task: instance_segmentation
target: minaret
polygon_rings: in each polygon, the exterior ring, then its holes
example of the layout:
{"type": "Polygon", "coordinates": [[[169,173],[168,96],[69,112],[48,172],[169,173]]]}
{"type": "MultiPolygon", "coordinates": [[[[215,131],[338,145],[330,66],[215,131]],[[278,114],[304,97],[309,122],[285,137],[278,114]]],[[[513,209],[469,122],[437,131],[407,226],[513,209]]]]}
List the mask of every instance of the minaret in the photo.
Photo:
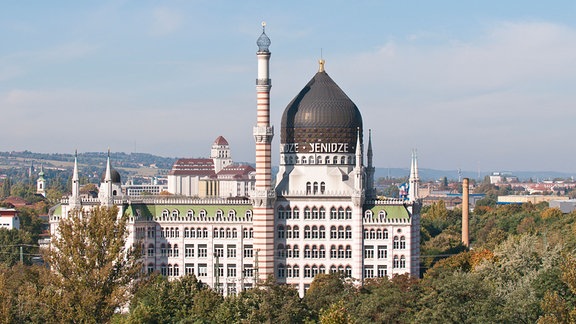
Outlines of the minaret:
{"type": "Polygon", "coordinates": [[[104,206],[110,207],[113,205],[112,184],[111,168],[110,155],[110,150],[108,150],[108,153],[106,169],[104,181],[102,182],[100,187],[101,199],[101,205],[104,206]]]}
{"type": "Polygon", "coordinates": [[[357,131],[357,139],[355,155],[355,161],[356,163],[354,171],[355,175],[355,190],[359,191],[360,193],[363,189],[363,154],[361,144],[361,139],[360,128],[358,128],[357,131]]]}
{"type": "Polygon", "coordinates": [[[417,153],[414,149],[412,153],[411,168],[409,182],[409,188],[408,197],[409,201],[415,201],[420,197],[418,196],[419,184],[418,168],[417,159],[417,153]]]}
{"type": "Polygon", "coordinates": [[[271,143],[274,133],[273,129],[270,125],[270,111],[269,102],[271,83],[269,76],[269,65],[270,55],[269,46],[271,42],[265,32],[265,21],[262,25],[263,31],[257,41],[258,49],[257,55],[258,65],[258,71],[256,83],[257,99],[257,124],[252,131],[256,142],[255,155],[256,164],[255,189],[252,195],[253,207],[254,249],[259,261],[255,269],[259,278],[265,280],[270,276],[274,276],[274,234],[275,230],[274,219],[274,210],[275,194],[271,182],[271,143]]]}
{"type": "Polygon", "coordinates": [[[366,191],[368,196],[372,198],[374,197],[374,180],[375,168],[373,165],[373,154],[371,136],[371,130],[369,130],[369,135],[367,153],[367,158],[366,181],[366,191]]]}
{"type": "Polygon", "coordinates": [[[38,175],[37,184],[37,191],[36,193],[45,197],[46,197],[46,181],[44,177],[43,166],[41,163],[40,170],[40,171],[38,175]]]}
{"type": "Polygon", "coordinates": [[[72,181],[72,194],[69,201],[69,205],[71,209],[75,208],[80,207],[81,203],[80,194],[80,188],[78,172],[77,155],[77,150],[75,153],[74,165],[72,181]]]}

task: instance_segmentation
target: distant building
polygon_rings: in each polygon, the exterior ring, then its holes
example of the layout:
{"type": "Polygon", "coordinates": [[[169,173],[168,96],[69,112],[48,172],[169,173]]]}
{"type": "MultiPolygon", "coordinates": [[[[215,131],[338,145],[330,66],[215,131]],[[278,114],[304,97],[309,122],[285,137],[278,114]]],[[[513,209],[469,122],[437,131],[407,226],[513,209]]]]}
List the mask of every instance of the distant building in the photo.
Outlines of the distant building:
{"type": "Polygon", "coordinates": [[[542,195],[508,195],[506,196],[499,196],[497,203],[500,204],[521,204],[529,202],[533,204],[537,204],[543,202],[549,202],[555,200],[567,200],[570,198],[566,196],[542,195]]]}
{"type": "Polygon", "coordinates": [[[40,170],[39,174],[38,172],[38,177],[36,181],[37,183],[37,189],[36,194],[41,195],[44,197],[46,197],[46,179],[44,178],[43,165],[41,165],[40,170]]]}
{"type": "Polygon", "coordinates": [[[563,213],[570,213],[576,210],[576,199],[569,199],[567,200],[551,200],[549,203],[549,207],[554,208],[559,208],[562,212],[563,213]]]}
{"type": "Polygon", "coordinates": [[[209,197],[229,198],[232,197],[246,197],[251,190],[254,190],[255,178],[255,169],[249,165],[237,164],[233,164],[230,152],[230,145],[224,137],[220,136],[213,142],[210,158],[185,158],[177,160],[168,175],[168,192],[177,196],[198,197],[204,198],[209,197]]]}
{"type": "Polygon", "coordinates": [[[512,173],[508,172],[493,172],[489,177],[490,179],[490,183],[493,184],[514,183],[518,182],[518,178],[517,176],[513,176],[512,173]]]}
{"type": "Polygon", "coordinates": [[[0,228],[5,228],[10,230],[13,229],[20,229],[20,220],[15,209],[11,208],[0,208],[0,228]]]}

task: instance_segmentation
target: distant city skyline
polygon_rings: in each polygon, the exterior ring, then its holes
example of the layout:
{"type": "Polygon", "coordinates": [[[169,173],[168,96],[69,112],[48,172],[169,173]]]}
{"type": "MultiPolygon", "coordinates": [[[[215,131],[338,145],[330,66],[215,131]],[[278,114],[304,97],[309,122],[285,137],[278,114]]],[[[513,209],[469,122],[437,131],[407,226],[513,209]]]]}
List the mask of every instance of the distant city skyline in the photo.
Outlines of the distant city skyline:
{"type": "Polygon", "coordinates": [[[576,2],[555,0],[554,5],[539,1],[487,1],[470,3],[457,1],[320,1],[314,2],[296,1],[276,3],[257,1],[115,1],[92,2],[51,1],[34,3],[3,1],[0,13],[0,104],[2,115],[0,151],[21,151],[70,153],[99,151],[142,152],[171,157],[208,157],[211,144],[220,134],[228,140],[234,161],[254,162],[254,141],[251,130],[255,123],[256,40],[261,32],[260,22],[265,20],[271,43],[271,120],[276,129],[272,155],[277,166],[281,114],[290,101],[314,75],[320,55],[326,60],[326,70],[362,111],[365,130],[372,129],[375,166],[382,168],[408,168],[412,149],[417,148],[420,168],[451,170],[511,171],[546,170],[576,173],[576,151],[571,148],[576,99],[576,2]]]}

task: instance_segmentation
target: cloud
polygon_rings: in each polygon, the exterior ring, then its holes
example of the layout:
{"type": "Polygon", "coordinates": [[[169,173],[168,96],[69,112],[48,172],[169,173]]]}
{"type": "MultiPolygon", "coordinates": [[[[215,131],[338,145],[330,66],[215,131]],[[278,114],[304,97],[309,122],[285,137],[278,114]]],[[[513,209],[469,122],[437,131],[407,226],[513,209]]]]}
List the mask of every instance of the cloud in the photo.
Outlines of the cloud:
{"type": "Polygon", "coordinates": [[[173,33],[179,29],[182,25],[183,20],[182,15],[178,12],[174,10],[163,7],[159,7],[154,9],[152,13],[152,19],[151,34],[154,36],[162,36],[167,35],[173,33]]]}

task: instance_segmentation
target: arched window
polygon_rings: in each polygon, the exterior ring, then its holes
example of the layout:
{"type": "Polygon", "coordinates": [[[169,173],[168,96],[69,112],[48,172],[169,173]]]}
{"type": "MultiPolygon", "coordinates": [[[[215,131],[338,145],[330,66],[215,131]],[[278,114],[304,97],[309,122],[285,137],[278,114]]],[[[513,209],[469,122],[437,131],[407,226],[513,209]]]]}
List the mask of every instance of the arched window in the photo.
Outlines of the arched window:
{"type": "Polygon", "coordinates": [[[398,236],[394,236],[393,241],[393,249],[398,249],[400,248],[399,244],[399,240],[398,236]]]}
{"type": "Polygon", "coordinates": [[[202,238],[202,230],[201,228],[197,228],[196,231],[196,235],[197,233],[196,237],[201,238],[202,238]]]}
{"type": "Polygon", "coordinates": [[[161,275],[163,276],[167,276],[167,269],[166,264],[162,263],[161,266],[161,275]]]}
{"type": "Polygon", "coordinates": [[[155,253],[155,251],[154,244],[149,244],[148,247],[147,253],[148,257],[153,257],[155,253]]]}
{"type": "Polygon", "coordinates": [[[228,217],[232,218],[236,216],[236,211],[234,210],[230,210],[228,213],[228,217]]]}
{"type": "Polygon", "coordinates": [[[301,159],[302,163],[303,164],[307,164],[306,158],[304,155],[301,159]]]}
{"type": "Polygon", "coordinates": [[[326,258],[326,251],[324,245],[320,245],[319,252],[319,258],[323,259],[326,258]]]}
{"type": "Polygon", "coordinates": [[[337,219],[337,211],[335,207],[332,207],[330,210],[330,219],[337,219]]]}
{"type": "Polygon", "coordinates": [[[167,210],[163,210],[162,213],[162,218],[165,219],[169,216],[169,211],[167,210]]]}
{"type": "Polygon", "coordinates": [[[319,219],[319,213],[317,207],[313,207],[312,210],[312,219],[319,219]]]}
{"type": "Polygon", "coordinates": [[[173,267],[173,275],[177,277],[178,275],[179,277],[179,265],[177,264],[176,263],[173,267]]]}
{"type": "Polygon", "coordinates": [[[238,229],[234,228],[232,230],[232,238],[237,238],[237,230],[238,229]]]}
{"type": "Polygon", "coordinates": [[[347,207],[346,210],[346,219],[352,219],[352,212],[351,208],[347,207]]]}
{"type": "Polygon", "coordinates": [[[203,237],[206,238],[208,237],[208,230],[207,228],[203,228],[203,237]]]}
{"type": "Polygon", "coordinates": [[[172,245],[170,244],[169,243],[167,249],[168,253],[168,257],[172,257],[173,255],[172,245]]]}
{"type": "Polygon", "coordinates": [[[337,231],[336,226],[331,226],[330,231],[330,238],[332,239],[336,239],[337,237],[337,231]]]}
{"type": "Polygon", "coordinates": [[[173,210],[172,212],[172,216],[173,218],[177,218],[179,215],[179,211],[177,210],[173,210]]]}
{"type": "Polygon", "coordinates": [[[193,210],[188,210],[187,213],[187,217],[191,218],[195,215],[194,214],[193,210]]]}
{"type": "Polygon", "coordinates": [[[217,210],[216,213],[216,219],[220,220],[221,219],[223,215],[223,211],[221,210],[217,210]]]}
{"type": "Polygon", "coordinates": [[[281,258],[285,257],[284,246],[283,244],[278,244],[277,249],[277,255],[280,259],[281,258]]]}
{"type": "Polygon", "coordinates": [[[333,158],[333,164],[338,164],[338,158],[339,157],[335,156],[333,158]]]}
{"type": "Polygon", "coordinates": [[[305,207],[304,212],[304,219],[311,219],[311,212],[309,207],[305,207]]]}
{"type": "Polygon", "coordinates": [[[345,219],[345,215],[344,210],[341,206],[338,210],[338,219],[345,219]]]}
{"type": "Polygon", "coordinates": [[[351,276],[352,278],[352,267],[350,266],[346,266],[345,275],[345,276],[350,278],[351,276]]]}
{"type": "Polygon", "coordinates": [[[179,257],[179,249],[177,244],[174,244],[173,251],[173,256],[175,257],[179,257]]]}
{"type": "Polygon", "coordinates": [[[278,278],[284,278],[285,276],[285,266],[282,264],[281,263],[278,267],[278,278]]]}
{"type": "Polygon", "coordinates": [[[311,252],[310,247],[309,245],[305,245],[304,250],[304,258],[310,258],[311,256],[311,252]]]}
{"type": "Polygon", "coordinates": [[[252,210],[248,210],[245,212],[245,216],[248,218],[252,217],[252,210]]]}
{"type": "Polygon", "coordinates": [[[378,214],[378,215],[381,219],[385,217],[386,215],[386,214],[385,210],[380,210],[378,214]]]}
{"type": "Polygon", "coordinates": [[[298,207],[294,207],[293,212],[293,218],[295,219],[299,219],[299,211],[298,207]]]}
{"type": "Polygon", "coordinates": [[[213,237],[215,238],[219,238],[219,230],[218,228],[214,228],[213,233],[213,237]]]}
{"type": "Polygon", "coordinates": [[[326,231],[324,226],[322,224],[319,228],[319,238],[321,239],[325,239],[326,237],[326,231]]]}
{"type": "Polygon", "coordinates": [[[383,239],[388,239],[389,237],[388,231],[389,230],[385,229],[383,231],[383,239]]]}
{"type": "Polygon", "coordinates": [[[346,157],[344,156],[342,156],[340,160],[341,164],[346,164],[346,157]]]}
{"type": "Polygon", "coordinates": [[[188,227],[185,227],[184,230],[184,236],[185,238],[189,238],[190,236],[190,231],[188,227]]]}
{"type": "Polygon", "coordinates": [[[338,229],[338,239],[344,239],[345,235],[344,228],[343,226],[339,226],[338,229]]]}
{"type": "Polygon", "coordinates": [[[345,254],[345,258],[350,259],[352,258],[352,252],[351,247],[352,246],[348,245],[347,244],[345,254]]]}
{"type": "Polygon", "coordinates": [[[369,239],[369,231],[368,229],[364,229],[363,234],[363,236],[365,240],[368,239],[369,239]]]}
{"type": "Polygon", "coordinates": [[[309,156],[309,164],[314,164],[315,163],[314,156],[309,156]]]}
{"type": "Polygon", "coordinates": [[[403,254],[400,258],[400,262],[399,267],[401,268],[405,268],[406,266],[406,259],[404,255],[403,254]]]}
{"type": "Polygon", "coordinates": [[[374,215],[373,214],[371,210],[366,210],[364,214],[365,214],[365,217],[370,218],[374,215]]]}
{"type": "Polygon", "coordinates": [[[318,193],[319,189],[318,182],[314,182],[313,185],[313,193],[316,194],[318,193]]]}
{"type": "Polygon", "coordinates": [[[330,273],[336,273],[337,271],[337,269],[335,265],[332,265],[330,268],[330,273]]]}
{"type": "Polygon", "coordinates": [[[405,249],[406,247],[406,240],[404,236],[401,236],[400,239],[400,244],[399,248],[401,249],[405,249]]]}
{"type": "Polygon", "coordinates": [[[296,278],[300,277],[299,268],[299,266],[298,265],[294,265],[293,268],[293,276],[296,278]]]}
{"type": "Polygon", "coordinates": [[[293,229],[293,237],[294,239],[298,239],[299,237],[299,228],[298,226],[294,226],[293,229]]]}
{"type": "Polygon", "coordinates": [[[309,225],[305,226],[304,231],[304,239],[310,239],[311,237],[311,230],[309,226],[307,226],[309,225]]]}
{"type": "Polygon", "coordinates": [[[285,219],[284,207],[283,206],[279,206],[277,211],[278,215],[278,219],[282,219],[281,220],[285,219]]]}
{"type": "Polygon", "coordinates": [[[330,254],[330,258],[334,259],[337,258],[337,250],[335,245],[331,245],[330,254]]]}
{"type": "Polygon", "coordinates": [[[383,230],[379,229],[376,231],[376,238],[378,239],[382,239],[382,231],[383,230]]]}
{"type": "Polygon", "coordinates": [[[319,212],[319,219],[325,219],[326,217],[326,212],[324,207],[320,207],[319,212]]]}
{"type": "Polygon", "coordinates": [[[396,255],[394,255],[393,260],[393,268],[399,268],[400,264],[399,263],[399,257],[396,255]]]}
{"type": "Polygon", "coordinates": [[[199,215],[201,218],[205,218],[206,216],[206,210],[200,210],[199,215]]]}
{"type": "Polygon", "coordinates": [[[321,182],[320,185],[320,193],[324,194],[325,192],[325,182],[321,182]]]}
{"type": "Polygon", "coordinates": [[[370,239],[376,239],[376,233],[374,229],[371,229],[370,232],[370,239]]]}
{"type": "Polygon", "coordinates": [[[294,245],[293,252],[293,254],[294,258],[299,258],[299,249],[298,245],[294,245]]]}
{"type": "Polygon", "coordinates": [[[319,256],[318,246],[314,245],[312,247],[312,256],[310,257],[315,258],[317,259],[319,256]]]}
{"type": "Polygon", "coordinates": [[[313,265],[312,268],[312,277],[315,277],[318,273],[318,267],[315,265],[313,265]]]}
{"type": "Polygon", "coordinates": [[[310,266],[306,265],[304,268],[304,276],[305,278],[309,278],[312,277],[311,274],[311,270],[310,266]]]}
{"type": "Polygon", "coordinates": [[[279,224],[277,232],[279,240],[280,239],[284,239],[285,237],[285,235],[284,226],[280,225],[279,224]]]}
{"type": "Polygon", "coordinates": [[[326,273],[326,269],[324,265],[321,265],[319,268],[319,273],[325,274],[326,273]]]}
{"type": "Polygon", "coordinates": [[[290,245],[286,245],[285,249],[286,251],[286,257],[288,258],[292,258],[293,254],[293,253],[292,249],[290,245]]]}
{"type": "Polygon", "coordinates": [[[161,245],[161,256],[164,257],[167,255],[166,246],[163,242],[161,245]]]}
{"type": "Polygon", "coordinates": [[[338,258],[342,259],[343,258],[345,257],[345,253],[344,249],[342,245],[339,245],[338,248],[338,258]]]}
{"type": "Polygon", "coordinates": [[[347,239],[352,239],[352,233],[351,226],[346,226],[345,232],[346,230],[345,237],[347,239]]]}
{"type": "Polygon", "coordinates": [[[327,156],[325,158],[325,164],[329,164],[330,162],[330,158],[331,157],[327,156]]]}
{"type": "Polygon", "coordinates": [[[292,230],[291,226],[287,225],[289,226],[286,226],[286,238],[291,239],[292,237],[292,230]]]}
{"type": "Polygon", "coordinates": [[[314,225],[312,228],[312,239],[318,239],[319,237],[318,227],[314,225]]]}
{"type": "Polygon", "coordinates": [[[231,230],[230,228],[226,228],[226,238],[231,238],[231,230]]]}

